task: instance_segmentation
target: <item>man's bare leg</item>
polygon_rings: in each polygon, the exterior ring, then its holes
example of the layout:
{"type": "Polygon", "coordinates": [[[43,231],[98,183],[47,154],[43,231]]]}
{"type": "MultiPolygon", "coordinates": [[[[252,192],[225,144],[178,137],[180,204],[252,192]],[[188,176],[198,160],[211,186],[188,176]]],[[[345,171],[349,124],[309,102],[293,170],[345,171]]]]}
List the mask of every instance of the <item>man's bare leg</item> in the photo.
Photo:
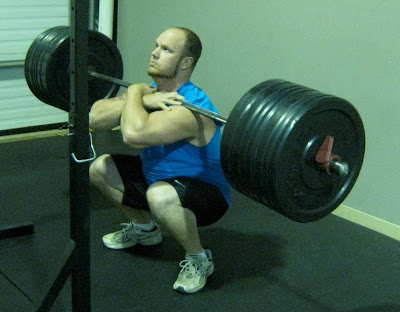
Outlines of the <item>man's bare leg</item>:
{"type": "Polygon", "coordinates": [[[121,178],[115,163],[110,155],[102,155],[93,162],[90,168],[90,181],[95,186],[108,198],[127,215],[130,221],[143,224],[150,223],[152,220],[151,214],[147,211],[136,209],[122,205],[124,193],[124,186],[121,178]]]}
{"type": "Polygon", "coordinates": [[[159,222],[167,228],[184,249],[187,254],[197,254],[203,252],[203,248],[199,236],[196,217],[192,211],[182,206],[177,193],[173,186],[165,182],[157,182],[150,186],[147,192],[147,197],[151,212],[159,222]]]}

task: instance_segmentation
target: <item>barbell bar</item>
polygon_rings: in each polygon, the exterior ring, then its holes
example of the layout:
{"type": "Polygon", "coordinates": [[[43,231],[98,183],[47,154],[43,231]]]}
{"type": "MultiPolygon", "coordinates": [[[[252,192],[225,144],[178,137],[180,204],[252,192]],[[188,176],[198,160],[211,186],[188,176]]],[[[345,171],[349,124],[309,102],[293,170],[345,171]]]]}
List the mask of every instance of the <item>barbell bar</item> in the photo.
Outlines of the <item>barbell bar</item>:
{"type": "MultiPolygon", "coordinates": [[[[208,117],[212,119],[218,123],[225,124],[227,120],[227,118],[216,113],[202,108],[198,106],[189,103],[185,101],[182,101],[182,106],[183,106],[196,113],[201,114],[208,117]]],[[[103,80],[111,82],[114,84],[124,87],[128,88],[132,83],[127,82],[120,79],[101,74],[91,70],[89,70],[88,73],[90,76],[103,80]]]]}
{"type": "MultiPolygon", "coordinates": [[[[221,143],[221,163],[224,174],[229,182],[237,191],[295,221],[300,222],[316,221],[329,214],[342,203],[353,187],[361,170],[365,148],[365,134],[362,120],[354,106],[344,99],[315,90],[286,80],[272,79],[260,83],[244,94],[234,107],[227,118],[189,103],[185,102],[181,104],[192,111],[206,116],[225,126],[221,143]]],[[[52,106],[69,111],[69,27],[61,26],[46,30],[34,40],[27,53],[25,64],[25,76],[29,87],[37,98],[52,106]]],[[[123,70],[122,58],[115,44],[107,37],[97,31],[89,31],[88,79],[89,89],[89,107],[98,99],[115,96],[120,86],[128,87],[132,84],[122,80],[123,70]]]]}

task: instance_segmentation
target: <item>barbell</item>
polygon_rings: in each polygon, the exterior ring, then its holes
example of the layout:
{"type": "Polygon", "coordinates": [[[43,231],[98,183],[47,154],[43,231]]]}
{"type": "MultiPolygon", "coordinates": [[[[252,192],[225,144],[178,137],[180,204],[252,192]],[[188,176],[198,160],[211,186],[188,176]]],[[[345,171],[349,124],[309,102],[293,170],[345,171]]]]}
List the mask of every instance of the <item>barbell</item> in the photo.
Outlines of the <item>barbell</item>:
{"type": "MultiPolygon", "coordinates": [[[[316,221],[329,214],[340,205],[350,192],[356,182],[362,166],[365,149],[365,134],[362,121],[355,107],[345,99],[318,91],[295,83],[280,79],[263,81],[245,93],[231,111],[228,118],[185,102],[181,104],[195,113],[204,115],[212,119],[217,123],[225,124],[221,144],[221,163],[224,174],[234,189],[260,203],[297,222],[307,222],[316,221]]],[[[33,41],[27,53],[25,63],[25,75],[27,83],[33,94],[43,102],[69,112],[69,52],[70,29],[64,25],[47,29],[33,41]]],[[[120,86],[127,87],[132,84],[121,80],[123,73],[122,59],[118,49],[112,40],[97,31],[90,30],[88,42],[88,64],[89,108],[96,100],[116,95],[120,86]]]]}

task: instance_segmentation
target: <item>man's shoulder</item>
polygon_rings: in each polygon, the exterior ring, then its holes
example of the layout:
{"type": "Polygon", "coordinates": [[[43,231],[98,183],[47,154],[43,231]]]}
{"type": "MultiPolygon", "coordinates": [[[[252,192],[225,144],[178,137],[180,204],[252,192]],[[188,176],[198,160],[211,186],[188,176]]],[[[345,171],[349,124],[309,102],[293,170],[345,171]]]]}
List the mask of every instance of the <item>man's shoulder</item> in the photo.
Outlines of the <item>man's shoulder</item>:
{"type": "Polygon", "coordinates": [[[178,93],[184,96],[189,102],[189,99],[205,101],[207,101],[211,102],[211,101],[205,91],[201,88],[190,81],[187,81],[178,91],[178,93]]]}
{"type": "Polygon", "coordinates": [[[181,86],[178,90],[178,93],[183,92],[183,93],[192,92],[204,92],[201,88],[192,82],[192,81],[189,80],[181,86]]]}
{"type": "Polygon", "coordinates": [[[183,85],[178,91],[179,94],[183,95],[188,103],[199,106],[205,109],[218,113],[218,110],[207,94],[203,89],[189,81],[183,85]],[[182,89],[182,93],[180,92],[182,89]]]}

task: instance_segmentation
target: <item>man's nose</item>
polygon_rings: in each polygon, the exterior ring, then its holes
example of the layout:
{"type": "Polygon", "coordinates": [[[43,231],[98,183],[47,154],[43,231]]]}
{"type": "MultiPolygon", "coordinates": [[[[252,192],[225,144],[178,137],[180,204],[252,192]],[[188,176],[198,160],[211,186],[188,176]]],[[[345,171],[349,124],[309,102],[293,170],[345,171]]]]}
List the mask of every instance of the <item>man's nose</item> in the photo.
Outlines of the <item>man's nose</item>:
{"type": "Polygon", "coordinates": [[[154,49],[151,54],[153,56],[151,57],[158,58],[159,56],[159,48],[158,47],[154,49]]]}

